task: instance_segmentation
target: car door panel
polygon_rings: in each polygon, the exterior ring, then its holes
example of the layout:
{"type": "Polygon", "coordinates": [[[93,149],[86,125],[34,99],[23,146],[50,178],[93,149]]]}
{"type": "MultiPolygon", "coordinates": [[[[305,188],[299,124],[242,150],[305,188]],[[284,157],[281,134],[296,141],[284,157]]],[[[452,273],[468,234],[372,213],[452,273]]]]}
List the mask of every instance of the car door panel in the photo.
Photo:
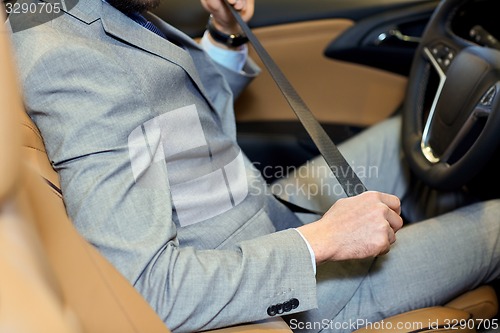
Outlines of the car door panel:
{"type": "MultiPolygon", "coordinates": [[[[354,26],[354,21],[346,19],[327,19],[257,28],[253,30],[259,39],[319,120],[326,123],[337,123],[367,126],[388,116],[397,109],[403,100],[406,83],[406,78],[400,75],[343,61],[333,60],[324,56],[324,49],[334,39],[348,29],[354,26]]],[[[243,93],[236,103],[236,113],[238,121],[259,121],[294,120],[295,116],[277,88],[269,74],[264,70],[243,93]]],[[[251,48],[250,53],[261,67],[264,67],[251,48]]]]}
{"type": "Polygon", "coordinates": [[[438,2],[434,1],[416,5],[411,7],[384,12],[359,21],[338,38],[330,43],[325,51],[325,56],[335,59],[353,62],[386,70],[407,76],[410,70],[412,59],[426,25],[438,2]]]}

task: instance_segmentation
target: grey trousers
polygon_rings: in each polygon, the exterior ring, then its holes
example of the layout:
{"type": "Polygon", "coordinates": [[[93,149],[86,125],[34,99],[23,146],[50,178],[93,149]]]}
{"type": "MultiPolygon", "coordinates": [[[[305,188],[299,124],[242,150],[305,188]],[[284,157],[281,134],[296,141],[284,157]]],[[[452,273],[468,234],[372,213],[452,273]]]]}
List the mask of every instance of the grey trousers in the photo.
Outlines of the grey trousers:
{"type": "MultiPolygon", "coordinates": [[[[394,194],[402,199],[403,209],[416,220],[421,216],[435,215],[424,220],[409,224],[397,233],[397,240],[388,254],[375,259],[364,276],[343,276],[349,280],[355,280],[357,287],[340,306],[336,300],[343,292],[344,284],[330,267],[318,267],[317,280],[319,309],[303,313],[294,318],[286,318],[294,331],[307,332],[349,332],[393,315],[419,308],[443,304],[462,293],[500,277],[500,199],[470,204],[454,209],[464,204],[461,196],[455,193],[445,193],[424,197],[420,203],[404,202],[411,190],[408,169],[400,152],[401,118],[395,117],[373,127],[340,145],[340,149],[369,190],[375,190],[394,194]]],[[[322,158],[318,157],[272,185],[272,189],[284,198],[299,205],[319,211],[325,211],[339,198],[344,196],[340,187],[322,158]]],[[[358,267],[356,262],[345,262],[338,265],[358,267]]],[[[318,217],[303,215],[304,222],[318,217]]]]}

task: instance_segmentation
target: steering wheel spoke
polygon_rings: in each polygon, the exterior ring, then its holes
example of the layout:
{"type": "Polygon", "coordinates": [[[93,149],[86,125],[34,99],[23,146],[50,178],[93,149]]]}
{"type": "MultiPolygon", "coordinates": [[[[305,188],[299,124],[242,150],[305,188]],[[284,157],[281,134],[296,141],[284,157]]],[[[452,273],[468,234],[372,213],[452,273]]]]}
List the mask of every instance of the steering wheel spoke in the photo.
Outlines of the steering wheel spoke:
{"type": "MultiPolygon", "coordinates": [[[[497,99],[498,92],[500,89],[500,82],[497,82],[488,89],[482,96],[480,100],[466,119],[456,132],[456,134],[442,154],[437,156],[430,144],[430,139],[432,136],[431,128],[435,107],[439,98],[440,92],[442,88],[441,84],[434,100],[432,109],[427,121],[425,127],[422,137],[421,145],[422,153],[430,163],[449,163],[451,158],[455,155],[471,132],[482,119],[484,123],[493,111],[493,106],[497,99]]],[[[444,86],[444,80],[442,82],[444,86]]]]}
{"type": "Polygon", "coordinates": [[[430,61],[435,70],[441,75],[445,75],[446,72],[453,61],[458,52],[457,49],[441,42],[437,42],[430,46],[424,48],[424,54],[430,61]]]}
{"type": "MultiPolygon", "coordinates": [[[[439,83],[436,92],[434,96],[429,114],[425,123],[420,146],[423,156],[431,163],[438,163],[440,160],[440,158],[436,156],[433,149],[429,144],[429,140],[431,133],[431,126],[433,122],[436,108],[442,92],[447,77],[445,73],[445,68],[442,67],[443,63],[442,61],[438,61],[440,53],[434,49],[433,52],[429,47],[424,47],[423,51],[425,55],[435,70],[438,74],[439,78],[439,83]]],[[[445,58],[449,59],[448,57],[445,58]]]]}

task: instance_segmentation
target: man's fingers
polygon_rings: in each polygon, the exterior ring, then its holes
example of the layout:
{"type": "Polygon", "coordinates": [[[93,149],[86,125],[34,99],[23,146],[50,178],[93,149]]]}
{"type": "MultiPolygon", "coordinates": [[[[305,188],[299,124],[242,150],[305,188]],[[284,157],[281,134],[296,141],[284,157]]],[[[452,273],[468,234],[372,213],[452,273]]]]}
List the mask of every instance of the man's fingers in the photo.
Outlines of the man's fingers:
{"type": "Polygon", "coordinates": [[[384,255],[390,252],[391,246],[393,244],[396,242],[396,236],[394,230],[390,227],[388,227],[387,234],[387,239],[388,241],[387,246],[378,253],[378,256],[384,255]]]}
{"type": "Polygon", "coordinates": [[[401,214],[401,204],[400,199],[396,196],[389,194],[381,193],[380,200],[389,207],[389,208],[395,212],[399,215],[401,214]]]}
{"type": "Polygon", "coordinates": [[[237,10],[241,10],[245,8],[245,1],[243,0],[236,0],[234,6],[235,9],[237,10]]]}
{"type": "MultiPolygon", "coordinates": [[[[245,0],[227,0],[229,4],[230,4],[234,7],[233,8],[239,11],[245,8],[246,2],[245,0]]],[[[220,0],[223,1],[225,0],[220,0]]]]}
{"type": "Polygon", "coordinates": [[[394,242],[395,244],[396,238],[395,231],[391,228],[389,228],[388,232],[388,236],[389,244],[391,244],[391,246],[394,242]]]}
{"type": "Polygon", "coordinates": [[[360,194],[360,196],[367,196],[373,200],[381,202],[387,206],[399,215],[401,214],[401,204],[400,200],[397,196],[385,193],[374,191],[370,191],[360,194]]]}
{"type": "Polygon", "coordinates": [[[378,256],[386,255],[386,254],[390,252],[390,247],[387,247],[386,249],[380,252],[378,256]]]}
{"type": "Polygon", "coordinates": [[[386,215],[386,219],[389,224],[394,232],[395,232],[399,231],[402,227],[403,225],[403,221],[400,215],[393,210],[391,209],[389,209],[387,214],[386,215]]]}

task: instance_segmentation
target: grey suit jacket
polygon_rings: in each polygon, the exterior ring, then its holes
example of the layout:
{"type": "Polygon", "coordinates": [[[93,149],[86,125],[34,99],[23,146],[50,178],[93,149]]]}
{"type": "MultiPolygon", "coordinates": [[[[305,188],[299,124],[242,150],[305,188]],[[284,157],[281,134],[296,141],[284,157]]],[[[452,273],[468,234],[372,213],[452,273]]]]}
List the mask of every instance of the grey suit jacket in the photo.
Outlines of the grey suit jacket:
{"type": "MultiPolygon", "coordinates": [[[[116,266],[144,296],[173,331],[191,331],[208,329],[312,309],[317,306],[316,281],[306,245],[298,233],[290,228],[300,224],[295,216],[273,199],[259,174],[236,145],[233,99],[257,72],[256,66],[249,62],[244,73],[235,73],[213,63],[197,45],[185,35],[153,16],[148,17],[166,33],[169,42],[147,30],[101,0],[82,0],[68,12],[46,24],[12,34],[28,111],[42,133],[50,159],[60,176],[67,211],[80,232],[116,266]]],[[[335,315],[357,287],[357,282],[338,292],[329,313],[335,315]]]]}

